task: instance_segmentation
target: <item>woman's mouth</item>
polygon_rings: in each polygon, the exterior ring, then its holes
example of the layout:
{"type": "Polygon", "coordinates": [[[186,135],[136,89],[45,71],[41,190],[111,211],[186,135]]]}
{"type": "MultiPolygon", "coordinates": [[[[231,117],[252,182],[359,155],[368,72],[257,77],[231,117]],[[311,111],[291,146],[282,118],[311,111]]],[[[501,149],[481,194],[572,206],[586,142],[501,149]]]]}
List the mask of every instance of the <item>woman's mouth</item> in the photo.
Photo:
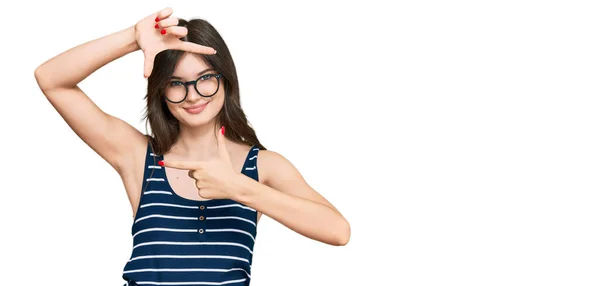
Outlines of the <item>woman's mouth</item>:
{"type": "Polygon", "coordinates": [[[193,114],[197,114],[201,112],[205,109],[209,102],[207,102],[202,104],[201,104],[185,108],[183,109],[186,110],[188,113],[193,114]]]}

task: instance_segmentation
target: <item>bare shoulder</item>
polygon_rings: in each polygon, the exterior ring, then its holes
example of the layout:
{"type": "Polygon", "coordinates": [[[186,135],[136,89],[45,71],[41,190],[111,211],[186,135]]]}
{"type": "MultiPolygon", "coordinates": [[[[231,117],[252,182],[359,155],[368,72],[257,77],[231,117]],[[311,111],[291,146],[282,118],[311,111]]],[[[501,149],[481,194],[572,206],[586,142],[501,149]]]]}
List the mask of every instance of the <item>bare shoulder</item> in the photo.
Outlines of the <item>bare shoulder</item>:
{"type": "Polygon", "coordinates": [[[303,181],[303,177],[297,169],[292,163],[292,162],[279,152],[270,150],[259,150],[258,156],[257,167],[261,176],[263,177],[265,183],[270,184],[276,183],[274,181],[299,180],[303,181]]]}
{"type": "MultiPolygon", "coordinates": [[[[270,180],[272,182],[274,181],[269,178],[276,178],[284,180],[293,178],[296,179],[301,178],[300,174],[289,160],[279,153],[275,151],[265,150],[259,150],[257,155],[256,162],[259,176],[259,181],[264,184],[268,184],[270,180]]],[[[235,169],[241,169],[244,161],[245,163],[246,158],[251,152],[251,148],[255,147],[246,144],[234,142],[229,142],[227,147],[234,165],[235,169]]]]}

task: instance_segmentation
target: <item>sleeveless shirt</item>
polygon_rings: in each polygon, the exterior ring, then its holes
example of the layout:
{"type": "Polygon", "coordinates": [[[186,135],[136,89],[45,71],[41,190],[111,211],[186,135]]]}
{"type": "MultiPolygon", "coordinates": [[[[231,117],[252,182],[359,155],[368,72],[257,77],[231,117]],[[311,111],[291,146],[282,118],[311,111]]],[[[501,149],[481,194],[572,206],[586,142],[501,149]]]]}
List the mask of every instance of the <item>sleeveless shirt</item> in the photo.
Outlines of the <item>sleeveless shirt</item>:
{"type": "MultiPolygon", "coordinates": [[[[158,160],[163,160],[163,156],[154,154],[149,142],[146,156],[143,186],[138,209],[132,225],[133,249],[130,257],[123,270],[122,278],[126,281],[125,285],[249,285],[253,253],[257,224],[257,210],[230,199],[217,199],[200,201],[184,198],[175,193],[169,184],[164,167],[158,166],[158,160]]],[[[246,157],[241,173],[258,181],[257,158],[259,147],[252,146],[246,157]]]]}

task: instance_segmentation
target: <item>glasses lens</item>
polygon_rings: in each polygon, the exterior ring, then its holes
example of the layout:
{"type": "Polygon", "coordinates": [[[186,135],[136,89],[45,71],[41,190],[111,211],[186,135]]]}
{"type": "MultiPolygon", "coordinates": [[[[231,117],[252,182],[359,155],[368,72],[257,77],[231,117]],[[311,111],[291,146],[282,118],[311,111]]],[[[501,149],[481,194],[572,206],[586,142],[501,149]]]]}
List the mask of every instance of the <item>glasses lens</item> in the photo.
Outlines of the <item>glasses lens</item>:
{"type": "Polygon", "coordinates": [[[202,76],[197,80],[196,84],[196,88],[200,95],[205,96],[210,96],[214,95],[217,91],[219,86],[219,79],[217,75],[215,74],[208,74],[202,76]]]}
{"type": "Polygon", "coordinates": [[[179,102],[183,100],[186,94],[186,89],[185,85],[181,82],[174,81],[168,83],[165,89],[165,95],[169,101],[174,102],[179,102]]]}

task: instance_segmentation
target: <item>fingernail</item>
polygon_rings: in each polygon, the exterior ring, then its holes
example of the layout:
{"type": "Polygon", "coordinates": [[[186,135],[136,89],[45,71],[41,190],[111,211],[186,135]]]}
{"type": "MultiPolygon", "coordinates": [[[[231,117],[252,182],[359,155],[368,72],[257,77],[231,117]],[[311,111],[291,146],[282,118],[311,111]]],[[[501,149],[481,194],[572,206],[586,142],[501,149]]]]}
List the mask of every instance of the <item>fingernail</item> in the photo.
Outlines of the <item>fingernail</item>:
{"type": "Polygon", "coordinates": [[[216,52],[218,51],[214,50],[214,54],[218,53],[216,52]]]}
{"type": "Polygon", "coordinates": [[[158,23],[157,25],[156,23],[155,28],[158,29],[159,27],[158,23]]]}
{"type": "Polygon", "coordinates": [[[162,35],[166,34],[166,30],[164,28],[162,31],[161,29],[161,34],[164,34],[162,35]]]}
{"type": "Polygon", "coordinates": [[[223,125],[221,128],[221,134],[224,135],[225,133],[225,128],[223,125]]]}
{"type": "Polygon", "coordinates": [[[159,162],[158,160],[158,164],[161,166],[164,166],[164,162],[161,160],[159,162]]]}
{"type": "Polygon", "coordinates": [[[159,22],[160,20],[157,16],[155,19],[155,22],[159,22]]]}

